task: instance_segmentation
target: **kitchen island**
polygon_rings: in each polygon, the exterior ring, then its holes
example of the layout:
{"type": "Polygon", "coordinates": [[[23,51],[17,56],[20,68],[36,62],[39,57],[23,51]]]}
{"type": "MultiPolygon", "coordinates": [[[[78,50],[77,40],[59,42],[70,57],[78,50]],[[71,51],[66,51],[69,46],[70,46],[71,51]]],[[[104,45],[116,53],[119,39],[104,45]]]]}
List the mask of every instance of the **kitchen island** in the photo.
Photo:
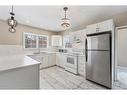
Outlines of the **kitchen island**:
{"type": "Polygon", "coordinates": [[[0,56],[0,89],[39,89],[39,68],[40,62],[37,61],[27,56],[23,55],[9,55],[7,56],[0,56]]]}

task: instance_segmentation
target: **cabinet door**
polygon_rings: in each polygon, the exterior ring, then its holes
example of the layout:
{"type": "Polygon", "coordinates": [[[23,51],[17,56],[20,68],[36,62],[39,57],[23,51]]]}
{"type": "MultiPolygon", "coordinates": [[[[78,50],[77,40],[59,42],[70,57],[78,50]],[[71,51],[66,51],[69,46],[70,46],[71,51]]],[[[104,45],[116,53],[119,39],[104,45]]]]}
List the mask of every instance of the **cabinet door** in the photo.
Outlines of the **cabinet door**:
{"type": "Polygon", "coordinates": [[[112,19],[102,22],[98,23],[99,31],[99,32],[112,31],[113,29],[113,20],[112,19]]]}
{"type": "Polygon", "coordinates": [[[65,55],[61,53],[57,53],[56,56],[56,65],[57,65],[63,68],[65,67],[66,57],[65,55]]]}
{"type": "Polygon", "coordinates": [[[48,55],[44,55],[40,58],[42,59],[40,66],[40,68],[44,68],[49,66],[49,56],[48,55]]]}
{"type": "Polygon", "coordinates": [[[55,54],[49,54],[49,61],[48,66],[54,66],[56,63],[56,58],[55,54]]]}
{"type": "Polygon", "coordinates": [[[78,73],[81,75],[85,76],[85,56],[79,56],[78,59],[78,73]]]}
{"type": "Polygon", "coordinates": [[[60,54],[58,53],[56,53],[56,65],[59,66],[60,66],[60,54]]]}
{"type": "Polygon", "coordinates": [[[64,69],[65,68],[66,60],[66,55],[65,54],[61,54],[61,65],[64,69]]]}
{"type": "Polygon", "coordinates": [[[98,32],[98,25],[96,24],[91,24],[93,25],[88,25],[86,31],[87,34],[90,34],[98,32]]]}

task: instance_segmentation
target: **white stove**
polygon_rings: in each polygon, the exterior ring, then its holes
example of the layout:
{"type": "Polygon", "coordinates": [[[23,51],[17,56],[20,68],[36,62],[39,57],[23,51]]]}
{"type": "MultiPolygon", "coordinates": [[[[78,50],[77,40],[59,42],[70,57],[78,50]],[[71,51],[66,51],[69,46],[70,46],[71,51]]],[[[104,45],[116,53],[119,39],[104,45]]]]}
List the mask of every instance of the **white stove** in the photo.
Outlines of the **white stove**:
{"type": "Polygon", "coordinates": [[[78,74],[78,54],[74,53],[67,53],[69,54],[65,54],[67,55],[66,59],[65,70],[66,70],[74,74],[78,74]]]}

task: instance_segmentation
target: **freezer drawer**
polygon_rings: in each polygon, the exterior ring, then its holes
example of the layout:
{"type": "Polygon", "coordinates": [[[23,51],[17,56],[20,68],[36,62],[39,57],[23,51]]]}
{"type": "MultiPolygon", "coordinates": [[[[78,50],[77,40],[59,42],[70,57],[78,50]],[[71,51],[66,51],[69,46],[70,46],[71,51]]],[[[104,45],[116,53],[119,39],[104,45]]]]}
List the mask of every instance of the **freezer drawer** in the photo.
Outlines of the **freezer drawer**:
{"type": "Polygon", "coordinates": [[[90,50],[110,50],[110,34],[100,34],[102,35],[97,35],[87,36],[88,44],[88,45],[87,49],[90,50]]]}
{"type": "Polygon", "coordinates": [[[105,86],[110,88],[111,86],[111,67],[110,52],[108,51],[88,51],[88,60],[86,64],[86,79],[90,80],[105,86]]]}

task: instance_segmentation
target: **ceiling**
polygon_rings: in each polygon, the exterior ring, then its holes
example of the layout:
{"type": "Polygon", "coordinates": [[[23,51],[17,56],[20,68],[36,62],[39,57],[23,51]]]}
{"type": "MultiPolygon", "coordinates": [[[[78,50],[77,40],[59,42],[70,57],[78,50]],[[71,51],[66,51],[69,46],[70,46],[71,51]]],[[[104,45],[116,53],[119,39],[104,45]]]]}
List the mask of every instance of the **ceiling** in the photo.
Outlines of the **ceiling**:
{"type": "MultiPolygon", "coordinates": [[[[60,24],[61,24],[61,19],[62,19],[64,15],[63,8],[65,6],[14,6],[15,18],[18,22],[18,23],[35,27],[43,29],[50,31],[58,32],[60,31],[64,31],[60,24]]],[[[127,6],[68,6],[69,10],[68,11],[68,18],[70,19],[71,25],[70,29],[79,28],[77,27],[85,26],[89,24],[97,22],[101,20],[106,20],[104,19],[112,18],[112,16],[125,12],[127,12],[127,6]]],[[[11,8],[11,6],[0,6],[0,19],[5,20],[6,20],[10,17],[9,13],[11,8]]]]}

